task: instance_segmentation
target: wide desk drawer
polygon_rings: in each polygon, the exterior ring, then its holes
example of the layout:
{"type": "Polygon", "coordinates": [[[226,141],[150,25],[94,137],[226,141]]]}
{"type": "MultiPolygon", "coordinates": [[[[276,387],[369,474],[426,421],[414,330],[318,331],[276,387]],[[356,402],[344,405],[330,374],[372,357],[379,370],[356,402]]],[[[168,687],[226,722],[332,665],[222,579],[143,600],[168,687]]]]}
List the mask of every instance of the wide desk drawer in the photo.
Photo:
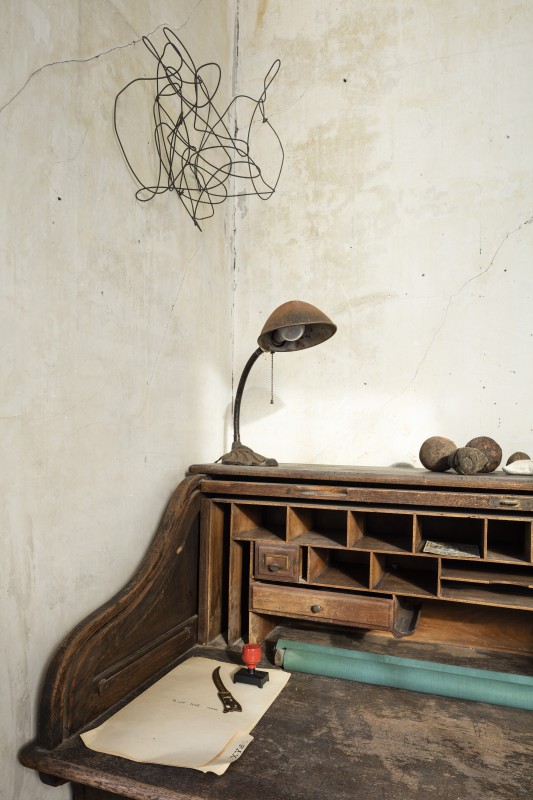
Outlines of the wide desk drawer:
{"type": "Polygon", "coordinates": [[[256,582],[251,586],[251,610],[260,613],[318,621],[342,625],[383,630],[393,630],[394,601],[389,598],[361,596],[360,595],[269,585],[256,582]]]}

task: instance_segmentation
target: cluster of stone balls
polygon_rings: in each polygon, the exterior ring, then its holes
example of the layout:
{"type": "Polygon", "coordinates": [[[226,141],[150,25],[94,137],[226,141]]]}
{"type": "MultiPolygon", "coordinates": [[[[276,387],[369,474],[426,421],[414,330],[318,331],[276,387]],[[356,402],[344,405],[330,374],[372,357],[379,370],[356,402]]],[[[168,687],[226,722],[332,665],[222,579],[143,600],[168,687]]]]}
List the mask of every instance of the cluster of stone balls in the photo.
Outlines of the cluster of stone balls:
{"type": "MultiPolygon", "coordinates": [[[[497,469],[502,459],[502,449],[494,439],[486,436],[480,436],[471,440],[463,447],[458,448],[454,442],[447,438],[439,436],[435,436],[425,440],[420,449],[419,456],[422,465],[428,470],[442,472],[453,469],[460,474],[470,475],[478,473],[488,473],[497,469]]],[[[530,460],[529,456],[522,452],[516,452],[509,457],[506,463],[508,465],[518,460],[530,460]]]]}

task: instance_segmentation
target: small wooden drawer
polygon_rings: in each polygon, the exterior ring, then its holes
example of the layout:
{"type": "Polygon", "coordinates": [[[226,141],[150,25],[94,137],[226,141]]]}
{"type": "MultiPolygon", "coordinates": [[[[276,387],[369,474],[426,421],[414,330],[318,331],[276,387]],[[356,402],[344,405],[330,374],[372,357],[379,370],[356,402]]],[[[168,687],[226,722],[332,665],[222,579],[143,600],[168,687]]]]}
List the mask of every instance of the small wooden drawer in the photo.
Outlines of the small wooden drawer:
{"type": "Polygon", "coordinates": [[[394,612],[394,602],[391,598],[362,596],[354,594],[311,590],[294,587],[284,587],[253,583],[251,595],[251,610],[258,613],[320,621],[335,624],[389,631],[393,630],[394,612]]]}
{"type": "Polygon", "coordinates": [[[299,545],[276,544],[269,542],[257,541],[255,545],[255,577],[266,580],[297,582],[300,576],[300,562],[301,556],[299,545]]]}

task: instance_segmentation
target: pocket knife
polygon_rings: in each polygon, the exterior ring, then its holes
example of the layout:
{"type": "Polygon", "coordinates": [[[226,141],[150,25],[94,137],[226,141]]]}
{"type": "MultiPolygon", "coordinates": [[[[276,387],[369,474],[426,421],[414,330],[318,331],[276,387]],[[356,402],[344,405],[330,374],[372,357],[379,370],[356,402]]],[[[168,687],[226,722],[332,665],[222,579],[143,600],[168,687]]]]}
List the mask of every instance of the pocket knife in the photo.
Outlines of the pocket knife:
{"type": "Polygon", "coordinates": [[[240,712],[242,711],[242,707],[225,687],[220,676],[220,667],[217,667],[212,674],[212,678],[218,693],[218,696],[222,703],[224,713],[236,711],[240,712]]]}

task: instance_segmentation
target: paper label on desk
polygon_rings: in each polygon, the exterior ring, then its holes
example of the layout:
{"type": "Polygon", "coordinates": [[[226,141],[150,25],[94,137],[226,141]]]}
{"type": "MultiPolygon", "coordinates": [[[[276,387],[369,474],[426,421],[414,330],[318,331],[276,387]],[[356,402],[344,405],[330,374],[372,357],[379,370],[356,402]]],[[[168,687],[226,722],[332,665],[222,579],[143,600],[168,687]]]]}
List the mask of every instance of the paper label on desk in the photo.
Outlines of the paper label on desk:
{"type": "Polygon", "coordinates": [[[98,727],[81,735],[83,741],[90,749],[140,762],[192,768],[223,774],[231,762],[238,758],[253,738],[249,734],[284,687],[290,677],[289,673],[279,670],[268,670],[269,679],[262,688],[241,683],[233,684],[232,677],[238,666],[201,657],[193,657],[177,667],[98,727]],[[226,688],[241,705],[243,711],[225,713],[212,677],[215,668],[220,666],[220,676],[226,688]]]}

